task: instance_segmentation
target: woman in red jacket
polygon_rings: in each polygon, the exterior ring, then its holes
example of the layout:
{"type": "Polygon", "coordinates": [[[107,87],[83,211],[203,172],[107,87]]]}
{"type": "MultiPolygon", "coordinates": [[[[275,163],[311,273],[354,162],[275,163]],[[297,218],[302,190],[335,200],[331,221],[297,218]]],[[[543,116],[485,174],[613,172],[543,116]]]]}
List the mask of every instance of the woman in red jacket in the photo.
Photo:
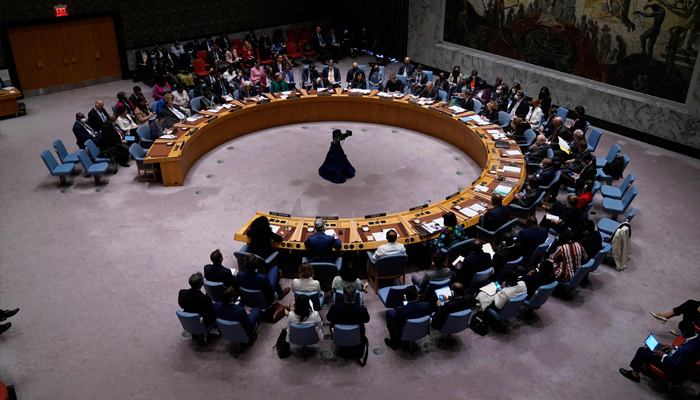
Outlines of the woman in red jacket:
{"type": "Polygon", "coordinates": [[[580,211],[584,211],[587,206],[593,201],[593,194],[592,192],[594,184],[593,180],[586,180],[582,189],[582,191],[579,195],[577,206],[580,211]]]}

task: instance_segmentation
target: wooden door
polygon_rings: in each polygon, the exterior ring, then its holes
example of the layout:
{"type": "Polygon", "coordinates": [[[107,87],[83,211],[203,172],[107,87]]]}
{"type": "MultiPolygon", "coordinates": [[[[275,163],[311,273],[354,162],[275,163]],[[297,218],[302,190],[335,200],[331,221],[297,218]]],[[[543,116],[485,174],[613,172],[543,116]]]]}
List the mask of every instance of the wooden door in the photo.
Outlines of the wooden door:
{"type": "Polygon", "coordinates": [[[93,44],[91,24],[91,20],[84,20],[82,21],[69,22],[64,24],[65,35],[67,39],[66,46],[70,59],[72,71],[72,83],[82,82],[98,78],[99,74],[96,65],[93,52],[93,44]]]}
{"type": "Polygon", "coordinates": [[[117,75],[121,75],[121,67],[119,54],[114,26],[112,18],[100,18],[91,20],[90,28],[92,32],[93,41],[92,46],[96,69],[98,73],[98,77],[109,77],[117,75]]]}

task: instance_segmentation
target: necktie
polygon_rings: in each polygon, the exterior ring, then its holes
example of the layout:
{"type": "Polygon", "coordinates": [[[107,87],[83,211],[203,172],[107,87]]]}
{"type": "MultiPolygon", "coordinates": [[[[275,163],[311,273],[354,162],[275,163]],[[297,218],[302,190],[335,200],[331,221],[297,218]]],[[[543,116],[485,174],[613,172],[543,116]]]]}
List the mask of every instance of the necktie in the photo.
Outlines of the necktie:
{"type": "Polygon", "coordinates": [[[120,135],[122,141],[123,139],[124,141],[124,135],[120,128],[116,126],[114,126],[115,131],[120,135]]]}
{"type": "Polygon", "coordinates": [[[175,107],[169,109],[181,120],[185,118],[184,117],[183,114],[178,111],[175,107]]]}
{"type": "Polygon", "coordinates": [[[319,44],[322,45],[324,44],[323,40],[320,33],[318,34],[319,40],[319,44]]]}
{"type": "Polygon", "coordinates": [[[334,79],[333,70],[331,67],[329,70],[329,80],[331,84],[333,84],[335,83],[334,79]]]}
{"type": "Polygon", "coordinates": [[[89,132],[91,136],[95,137],[96,136],[95,132],[89,125],[80,123],[88,132],[89,132]]]}
{"type": "Polygon", "coordinates": [[[106,122],[106,118],[102,112],[100,111],[98,111],[98,113],[100,116],[103,122],[106,122]]]}
{"type": "Polygon", "coordinates": [[[222,90],[222,95],[227,95],[226,89],[225,88],[225,84],[224,86],[223,81],[220,81],[220,85],[222,90]]]}
{"type": "Polygon", "coordinates": [[[144,52],[142,52],[142,56],[144,64],[146,63],[147,59],[146,53],[144,52]]]}

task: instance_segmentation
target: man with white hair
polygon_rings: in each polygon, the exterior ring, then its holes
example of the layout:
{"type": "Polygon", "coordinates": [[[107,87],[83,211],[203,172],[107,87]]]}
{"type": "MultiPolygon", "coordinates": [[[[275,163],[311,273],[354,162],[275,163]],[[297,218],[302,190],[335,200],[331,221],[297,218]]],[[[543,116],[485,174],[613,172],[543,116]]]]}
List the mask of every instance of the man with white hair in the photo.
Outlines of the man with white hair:
{"type": "Polygon", "coordinates": [[[407,79],[411,77],[415,71],[415,67],[410,63],[410,59],[409,57],[405,57],[404,62],[404,64],[400,66],[399,70],[398,75],[402,75],[406,77],[407,79]]]}
{"type": "Polygon", "coordinates": [[[546,136],[547,136],[551,143],[557,143],[560,138],[568,142],[573,139],[573,135],[564,124],[562,117],[555,117],[552,123],[548,125],[544,132],[546,136]]]}
{"type": "Polygon", "coordinates": [[[436,101],[439,100],[439,90],[436,86],[435,88],[433,81],[429,81],[428,83],[427,81],[425,88],[422,89],[418,94],[419,97],[429,98],[436,101]]]}
{"type": "Polygon", "coordinates": [[[316,231],[314,235],[309,235],[304,243],[307,249],[311,251],[310,262],[327,262],[334,263],[336,258],[333,254],[333,249],[341,249],[342,244],[335,232],[331,235],[325,232],[325,221],[321,218],[317,218],[314,223],[314,227],[316,231]]]}
{"type": "Polygon", "coordinates": [[[255,88],[250,80],[245,80],[244,82],[243,80],[243,84],[241,87],[238,91],[238,98],[242,100],[243,99],[248,98],[252,96],[256,96],[257,92],[255,88]]]}
{"type": "Polygon", "coordinates": [[[525,156],[528,163],[534,163],[542,161],[547,155],[547,150],[549,149],[549,145],[545,135],[539,134],[536,139],[535,143],[529,147],[530,151],[525,156]]]}

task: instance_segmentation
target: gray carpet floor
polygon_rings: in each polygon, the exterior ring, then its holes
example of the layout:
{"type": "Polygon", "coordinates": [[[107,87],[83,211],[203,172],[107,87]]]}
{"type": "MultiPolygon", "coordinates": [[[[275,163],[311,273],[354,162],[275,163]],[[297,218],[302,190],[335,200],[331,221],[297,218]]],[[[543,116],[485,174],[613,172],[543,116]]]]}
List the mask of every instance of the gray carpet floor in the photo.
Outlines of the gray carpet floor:
{"type": "MultiPolygon", "coordinates": [[[[507,334],[492,332],[483,338],[469,331],[456,335],[457,346],[449,351],[434,331],[414,357],[385,348],[384,308],[373,292],[364,297],[372,319],[366,329],[371,346],[388,350],[383,357],[370,356],[366,368],[345,360],[291,357],[280,361],[272,348],[284,322],[260,325],[258,343],[235,358],[228,353],[229,345],[221,339],[210,348],[194,352],[175,315],[178,289],[187,287],[187,277],[208,262],[208,254],[217,247],[225,253],[224,265],[235,266],[232,253],[241,246],[232,236],[257,210],[290,212],[297,215],[334,214],[349,218],[375,212],[397,212],[429,199],[436,201],[470,183],[480,172],[473,161],[450,145],[414,132],[370,124],[323,123],[291,126],[259,132],[227,143],[205,155],[192,169],[183,187],[163,188],[161,184],[136,182],[135,164],[107,177],[103,192],[96,192],[92,179],[75,174],[68,192],[62,193],[56,178],[50,176],[39,156],[58,137],[75,152],[71,129],[76,111],[87,112],[98,97],[111,105],[118,90],[130,91],[130,80],[26,99],[28,115],[0,122],[0,284],[2,309],[21,307],[11,329],[0,337],[0,381],[15,385],[22,399],[141,399],[223,397],[386,398],[445,398],[658,399],[664,396],[646,379],[638,385],[618,375],[650,332],[669,343],[675,320],[663,327],[647,311],[663,312],[698,294],[700,249],[695,234],[700,209],[692,194],[700,193],[700,161],[605,131],[596,155],[603,157],[614,142],[632,159],[627,171],[635,173],[640,193],[632,205],[640,211],[633,222],[630,268],[620,272],[605,263],[587,287],[581,288],[570,302],[552,297],[530,321],[514,319],[507,334]],[[331,127],[354,131],[344,146],[359,175],[342,186],[321,180],[316,171],[327,151],[331,127]]],[[[592,219],[604,218],[598,195],[592,219]]],[[[331,341],[323,340],[315,350],[332,349],[331,341]]],[[[341,72],[348,70],[348,60],[340,63],[341,72]]],[[[399,68],[390,64],[387,74],[399,68]]]]}

